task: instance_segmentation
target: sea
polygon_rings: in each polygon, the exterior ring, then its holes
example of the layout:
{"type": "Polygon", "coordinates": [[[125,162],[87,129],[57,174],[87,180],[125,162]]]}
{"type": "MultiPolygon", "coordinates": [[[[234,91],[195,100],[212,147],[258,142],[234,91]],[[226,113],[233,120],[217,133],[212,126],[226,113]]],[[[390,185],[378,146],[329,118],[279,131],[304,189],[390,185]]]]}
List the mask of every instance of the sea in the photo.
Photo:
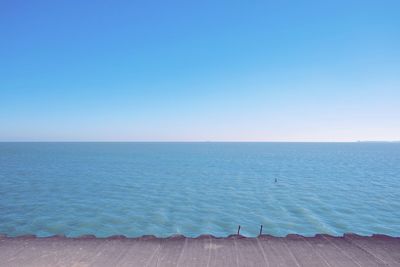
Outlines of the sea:
{"type": "Polygon", "coordinates": [[[123,235],[130,237],[149,235],[164,237],[179,234],[191,237],[207,234],[223,237],[236,233],[240,224],[240,234],[246,236],[258,236],[262,224],[262,233],[277,236],[296,234],[307,236],[323,233],[339,236],[349,232],[363,235],[382,234],[400,237],[400,143],[367,142],[339,143],[239,143],[220,142],[176,143],[106,142],[22,143],[0,143],[0,233],[12,236],[31,234],[39,236],[65,235],[72,237],[91,234],[100,237],[123,235]]]}

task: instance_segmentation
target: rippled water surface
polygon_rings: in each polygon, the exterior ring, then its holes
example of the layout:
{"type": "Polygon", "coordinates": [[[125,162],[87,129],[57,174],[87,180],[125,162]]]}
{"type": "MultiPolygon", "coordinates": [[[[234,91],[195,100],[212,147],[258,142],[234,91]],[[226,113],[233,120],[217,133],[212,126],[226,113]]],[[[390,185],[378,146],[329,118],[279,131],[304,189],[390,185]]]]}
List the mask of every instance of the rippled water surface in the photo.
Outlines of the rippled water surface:
{"type": "Polygon", "coordinates": [[[379,233],[400,236],[400,143],[0,143],[0,232],[10,235],[35,234],[42,236],[61,234],[72,236],[91,234],[102,236],[121,234],[128,236],[151,234],[158,236],[167,236],[178,233],[188,236],[195,236],[206,233],[218,236],[224,236],[234,233],[240,223],[243,235],[256,236],[262,223],[265,233],[281,236],[290,233],[309,235],[324,233],[339,235],[346,232],[365,234],[379,233]]]}

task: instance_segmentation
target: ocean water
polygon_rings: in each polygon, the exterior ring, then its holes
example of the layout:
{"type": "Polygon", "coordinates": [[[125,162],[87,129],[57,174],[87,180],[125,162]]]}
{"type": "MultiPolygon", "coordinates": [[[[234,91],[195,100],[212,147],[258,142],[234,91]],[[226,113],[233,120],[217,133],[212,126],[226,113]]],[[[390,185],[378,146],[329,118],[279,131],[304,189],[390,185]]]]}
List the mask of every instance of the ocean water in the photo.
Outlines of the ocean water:
{"type": "Polygon", "coordinates": [[[280,236],[295,233],[309,236],[318,233],[338,235],[349,232],[367,235],[377,233],[400,236],[400,143],[0,143],[0,233],[12,236],[31,234],[42,236],[61,234],[72,236],[91,234],[102,237],[119,234],[132,237],[150,234],[162,237],[178,234],[194,237],[204,233],[222,237],[235,233],[241,224],[241,235],[256,236],[262,223],[264,233],[280,236]]]}

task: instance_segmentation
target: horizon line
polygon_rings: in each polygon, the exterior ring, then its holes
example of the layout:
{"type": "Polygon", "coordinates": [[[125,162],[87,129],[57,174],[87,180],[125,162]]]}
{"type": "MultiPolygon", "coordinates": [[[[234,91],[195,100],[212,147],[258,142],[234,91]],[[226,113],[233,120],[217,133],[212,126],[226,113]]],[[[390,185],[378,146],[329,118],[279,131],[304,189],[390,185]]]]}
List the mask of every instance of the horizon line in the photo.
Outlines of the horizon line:
{"type": "Polygon", "coordinates": [[[81,140],[83,141],[77,140],[61,140],[57,141],[53,140],[19,140],[15,141],[5,140],[0,140],[0,143],[396,143],[400,142],[400,140],[365,140],[343,141],[337,141],[333,140],[329,141],[294,141],[287,140],[277,141],[260,141],[246,140],[242,141],[236,140],[229,140],[207,141],[198,140],[188,141],[170,141],[152,140],[146,141],[136,140],[81,140]]]}

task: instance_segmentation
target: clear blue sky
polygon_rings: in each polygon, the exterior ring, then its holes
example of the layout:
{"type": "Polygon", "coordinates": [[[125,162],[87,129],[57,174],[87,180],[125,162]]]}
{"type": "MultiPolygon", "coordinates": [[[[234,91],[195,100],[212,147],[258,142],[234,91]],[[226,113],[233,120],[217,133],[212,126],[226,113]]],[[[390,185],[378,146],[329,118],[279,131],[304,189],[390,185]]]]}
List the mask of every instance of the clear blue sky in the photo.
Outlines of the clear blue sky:
{"type": "Polygon", "coordinates": [[[343,141],[366,140],[400,140],[400,1],[116,1],[36,1],[0,0],[0,141],[226,141],[343,141]]]}

